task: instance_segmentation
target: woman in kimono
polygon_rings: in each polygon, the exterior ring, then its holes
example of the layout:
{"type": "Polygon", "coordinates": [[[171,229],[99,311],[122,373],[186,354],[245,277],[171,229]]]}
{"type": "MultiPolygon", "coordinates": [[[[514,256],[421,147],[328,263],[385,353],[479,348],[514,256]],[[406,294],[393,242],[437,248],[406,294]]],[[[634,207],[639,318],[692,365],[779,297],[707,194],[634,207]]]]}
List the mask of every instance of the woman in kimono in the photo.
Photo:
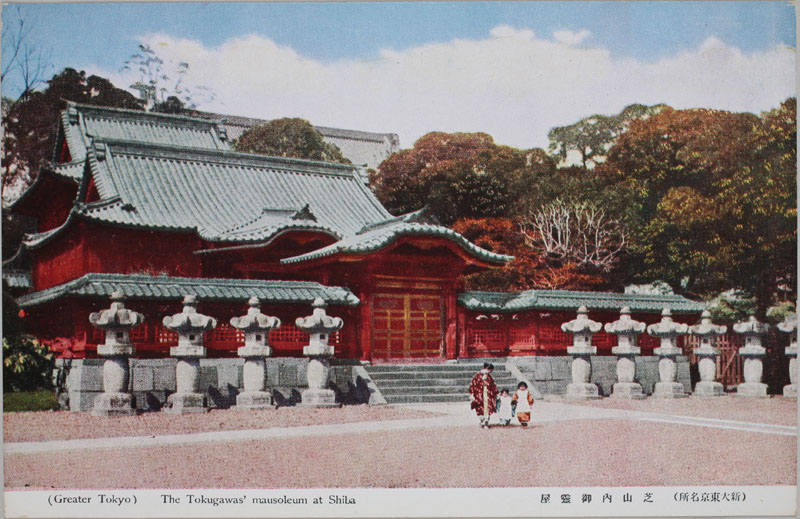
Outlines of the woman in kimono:
{"type": "Polygon", "coordinates": [[[517,391],[516,391],[512,398],[512,402],[516,403],[515,410],[516,416],[518,420],[523,427],[527,427],[531,416],[531,406],[534,401],[532,394],[528,390],[528,385],[524,382],[519,382],[517,391]]]}
{"type": "Polygon", "coordinates": [[[498,391],[495,383],[491,376],[491,373],[494,367],[491,363],[484,363],[483,367],[473,378],[469,387],[471,406],[475,411],[480,420],[481,427],[488,428],[490,415],[495,412],[495,405],[498,391]]]}

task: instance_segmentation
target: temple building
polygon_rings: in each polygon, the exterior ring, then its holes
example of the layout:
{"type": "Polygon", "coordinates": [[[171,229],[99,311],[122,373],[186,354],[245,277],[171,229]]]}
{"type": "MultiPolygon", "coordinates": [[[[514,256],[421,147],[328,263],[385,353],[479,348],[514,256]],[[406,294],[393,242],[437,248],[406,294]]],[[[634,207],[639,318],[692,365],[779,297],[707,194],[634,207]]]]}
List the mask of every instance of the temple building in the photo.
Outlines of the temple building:
{"type": "MultiPolygon", "coordinates": [[[[31,290],[16,300],[27,314],[28,331],[48,341],[61,358],[94,358],[102,334],[91,326],[86,316],[108,306],[111,292],[122,291],[128,307],[146,315],[144,323],[130,332],[139,358],[164,358],[177,337],[161,325],[162,317],[179,311],[184,294],[197,295],[202,313],[216,317],[220,324],[207,338],[209,357],[234,357],[243,340],[242,332],[229,325],[230,317],[241,315],[252,295],[261,299],[263,313],[279,317],[284,324],[269,335],[274,357],[300,357],[308,336],[294,326],[295,318],[309,314],[311,301],[320,296],[329,306],[328,312],[344,319],[345,325],[331,340],[337,357],[367,364],[414,362],[442,363],[469,358],[562,355],[572,339],[558,328],[584,304],[596,319],[614,320],[623,306],[629,306],[638,320],[657,323],[662,309],[669,306],[677,320],[695,321],[703,306],[676,295],[640,295],[532,290],[513,294],[464,291],[459,283],[463,275],[501,266],[513,258],[485,250],[429,218],[424,210],[393,217],[369,190],[364,167],[232,152],[230,122],[206,117],[190,117],[70,104],[61,116],[54,159],[11,209],[16,213],[36,217],[39,232],[27,235],[22,247],[31,260],[31,290]]],[[[595,341],[601,353],[609,352],[615,338],[599,333],[595,341]]],[[[643,351],[658,346],[644,341],[643,351]]]]}

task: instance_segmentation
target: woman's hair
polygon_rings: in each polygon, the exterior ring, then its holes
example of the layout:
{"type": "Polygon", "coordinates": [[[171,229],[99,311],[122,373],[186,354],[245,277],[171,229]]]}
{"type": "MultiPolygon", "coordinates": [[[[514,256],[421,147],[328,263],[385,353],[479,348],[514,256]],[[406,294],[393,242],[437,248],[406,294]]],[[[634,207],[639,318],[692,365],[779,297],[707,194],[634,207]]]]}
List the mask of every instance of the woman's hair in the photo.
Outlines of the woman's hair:
{"type": "Polygon", "coordinates": [[[509,394],[509,390],[507,388],[503,388],[501,391],[501,394],[506,393],[504,394],[509,394]]]}
{"type": "Polygon", "coordinates": [[[519,382],[518,387],[517,385],[518,389],[525,387],[523,388],[527,389],[528,387],[528,385],[524,382],[519,382]]]}

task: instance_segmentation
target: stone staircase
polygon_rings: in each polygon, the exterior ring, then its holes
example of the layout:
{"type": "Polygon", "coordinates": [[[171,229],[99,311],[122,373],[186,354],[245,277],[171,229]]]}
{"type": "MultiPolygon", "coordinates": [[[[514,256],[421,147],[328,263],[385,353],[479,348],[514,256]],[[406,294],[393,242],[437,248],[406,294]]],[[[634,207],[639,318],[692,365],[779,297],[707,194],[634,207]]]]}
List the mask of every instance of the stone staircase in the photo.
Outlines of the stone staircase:
{"type": "MultiPolygon", "coordinates": [[[[368,373],[388,403],[464,402],[469,402],[468,390],[471,379],[482,367],[483,362],[478,363],[375,365],[365,367],[368,373]]],[[[517,379],[506,368],[504,364],[494,363],[495,367],[492,376],[499,389],[508,388],[512,393],[516,389],[517,379]]]]}

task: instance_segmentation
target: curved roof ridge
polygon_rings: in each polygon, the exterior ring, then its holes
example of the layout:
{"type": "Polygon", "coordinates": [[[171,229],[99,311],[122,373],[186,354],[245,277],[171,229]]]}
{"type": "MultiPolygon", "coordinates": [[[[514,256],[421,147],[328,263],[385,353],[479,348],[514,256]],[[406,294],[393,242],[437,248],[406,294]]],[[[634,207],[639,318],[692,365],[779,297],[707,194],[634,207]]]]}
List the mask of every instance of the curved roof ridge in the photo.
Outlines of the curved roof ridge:
{"type": "Polygon", "coordinates": [[[238,165],[257,167],[296,166],[306,167],[308,173],[335,174],[348,176],[357,175],[361,167],[355,165],[296,158],[246,153],[225,149],[201,148],[189,148],[172,144],[147,142],[103,137],[96,137],[92,139],[94,144],[105,144],[112,149],[116,148],[125,154],[145,154],[150,157],[165,158],[184,158],[189,161],[196,162],[203,162],[202,158],[208,158],[207,162],[230,163],[238,165]]]}
{"type": "Polygon", "coordinates": [[[282,259],[280,263],[289,264],[302,262],[334,255],[340,253],[350,253],[363,254],[373,252],[384,248],[403,236],[437,236],[450,240],[464,249],[467,253],[484,261],[495,263],[503,263],[513,260],[513,256],[509,256],[495,253],[482,248],[472,243],[460,234],[444,226],[421,223],[400,221],[392,224],[347,237],[326,247],[301,255],[282,259]]]}

